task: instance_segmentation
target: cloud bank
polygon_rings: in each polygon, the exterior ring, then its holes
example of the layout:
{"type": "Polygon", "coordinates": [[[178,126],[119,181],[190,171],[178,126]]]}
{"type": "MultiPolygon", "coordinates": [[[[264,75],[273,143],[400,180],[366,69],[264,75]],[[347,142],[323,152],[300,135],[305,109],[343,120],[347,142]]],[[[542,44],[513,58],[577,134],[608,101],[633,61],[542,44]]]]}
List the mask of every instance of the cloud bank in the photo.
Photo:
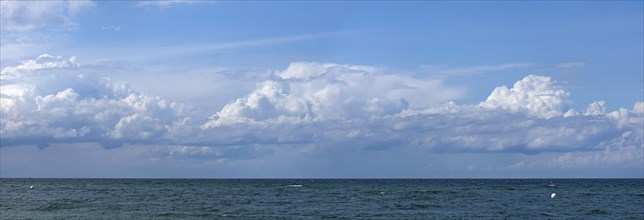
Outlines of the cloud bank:
{"type": "Polygon", "coordinates": [[[221,161],[293,156],[315,158],[346,154],[376,154],[383,151],[402,152],[423,155],[483,153],[518,153],[522,155],[559,154],[544,164],[521,163],[514,166],[581,166],[585,164],[643,164],[644,102],[638,102],[632,107],[611,111],[607,110],[604,101],[593,102],[583,112],[569,108],[569,93],[555,80],[549,77],[530,75],[518,80],[512,87],[502,86],[495,88],[485,100],[477,104],[458,104],[452,101],[462,96],[466,91],[446,85],[440,80],[404,76],[377,67],[308,62],[291,63],[285,70],[273,71],[273,75],[256,83],[256,88],[242,97],[230,97],[230,102],[220,109],[213,109],[209,118],[191,109],[189,103],[170,102],[160,97],[140,92],[124,83],[103,76],[109,74],[109,67],[103,67],[104,74],[89,71],[73,57],[67,58],[45,54],[16,66],[5,67],[0,74],[2,80],[0,103],[2,147],[36,145],[42,148],[55,144],[96,143],[107,148],[126,146],[149,150],[149,158],[200,158],[221,161]]]}
{"type": "Polygon", "coordinates": [[[158,97],[136,92],[123,82],[113,82],[110,78],[94,74],[88,74],[76,61],[76,57],[66,58],[44,54],[33,60],[28,60],[17,66],[5,67],[0,73],[0,78],[3,82],[0,97],[2,120],[2,127],[1,131],[3,146],[21,144],[35,144],[46,147],[49,143],[62,143],[85,141],[102,143],[106,146],[111,146],[115,143],[148,141],[161,138],[176,120],[181,120],[183,105],[166,101],[158,97]]]}

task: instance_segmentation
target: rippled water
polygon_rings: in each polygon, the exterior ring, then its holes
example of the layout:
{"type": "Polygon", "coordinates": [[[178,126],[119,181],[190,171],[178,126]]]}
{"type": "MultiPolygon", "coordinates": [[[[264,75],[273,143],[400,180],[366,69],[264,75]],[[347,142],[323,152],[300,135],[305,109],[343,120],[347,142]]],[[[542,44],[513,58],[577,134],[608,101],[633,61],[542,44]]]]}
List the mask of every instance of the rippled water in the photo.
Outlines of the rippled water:
{"type": "Polygon", "coordinates": [[[339,218],[379,219],[476,218],[508,218],[512,219],[529,218],[555,218],[600,219],[609,218],[644,219],[644,179],[585,179],[579,180],[497,179],[344,179],[174,179],[0,179],[0,219],[50,218],[61,219],[94,219],[99,218],[142,219],[189,219],[193,218],[270,219],[295,218],[300,219],[339,218]],[[556,199],[549,198],[552,192],[559,194],[556,199]]]}

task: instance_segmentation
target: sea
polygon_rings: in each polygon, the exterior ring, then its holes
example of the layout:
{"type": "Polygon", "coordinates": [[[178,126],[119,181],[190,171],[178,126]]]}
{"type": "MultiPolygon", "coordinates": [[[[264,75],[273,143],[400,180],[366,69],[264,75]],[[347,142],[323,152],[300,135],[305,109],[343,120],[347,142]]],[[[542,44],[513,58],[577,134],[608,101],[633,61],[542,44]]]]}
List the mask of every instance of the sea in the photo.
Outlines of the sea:
{"type": "Polygon", "coordinates": [[[0,183],[0,219],[319,219],[644,219],[644,179],[69,179],[1,178],[0,183]]]}

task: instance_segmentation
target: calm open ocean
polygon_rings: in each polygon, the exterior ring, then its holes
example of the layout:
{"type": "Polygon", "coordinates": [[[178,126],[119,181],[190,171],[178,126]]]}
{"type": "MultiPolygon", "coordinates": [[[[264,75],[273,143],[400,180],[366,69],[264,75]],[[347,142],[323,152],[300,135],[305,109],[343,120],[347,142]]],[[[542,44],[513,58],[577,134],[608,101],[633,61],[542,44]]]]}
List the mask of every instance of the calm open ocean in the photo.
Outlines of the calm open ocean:
{"type": "Polygon", "coordinates": [[[500,219],[559,219],[563,218],[590,219],[618,218],[623,219],[644,219],[644,179],[390,179],[0,179],[0,219],[222,219],[318,219],[322,218],[381,219],[459,219],[500,219]],[[552,193],[558,194],[554,200],[550,198],[552,193]]]}

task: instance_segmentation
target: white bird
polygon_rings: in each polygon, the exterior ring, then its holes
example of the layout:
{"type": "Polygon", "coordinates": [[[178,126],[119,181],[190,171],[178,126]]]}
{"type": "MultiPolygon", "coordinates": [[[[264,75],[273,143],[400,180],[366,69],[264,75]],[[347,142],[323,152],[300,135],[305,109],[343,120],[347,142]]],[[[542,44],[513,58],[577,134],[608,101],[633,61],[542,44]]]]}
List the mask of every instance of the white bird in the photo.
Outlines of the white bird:
{"type": "Polygon", "coordinates": [[[556,193],[552,193],[550,197],[552,198],[550,199],[554,199],[558,196],[557,195],[556,193]]]}
{"type": "Polygon", "coordinates": [[[32,184],[29,188],[29,189],[33,189],[34,187],[32,184]]]}

